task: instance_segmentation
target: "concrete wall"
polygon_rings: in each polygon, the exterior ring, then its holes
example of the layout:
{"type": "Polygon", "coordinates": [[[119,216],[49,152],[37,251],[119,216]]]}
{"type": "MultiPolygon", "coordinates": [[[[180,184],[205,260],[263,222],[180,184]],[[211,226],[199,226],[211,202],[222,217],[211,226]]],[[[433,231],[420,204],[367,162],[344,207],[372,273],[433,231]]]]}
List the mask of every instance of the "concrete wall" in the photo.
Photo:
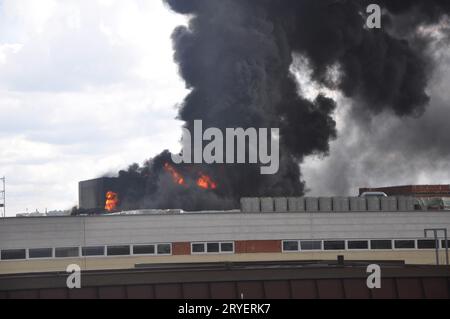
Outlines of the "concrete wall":
{"type": "Polygon", "coordinates": [[[329,212],[336,211],[334,212],[350,211],[358,212],[371,211],[414,211],[416,200],[412,197],[398,196],[400,197],[384,197],[380,198],[374,197],[320,197],[322,198],[311,197],[269,198],[271,197],[260,198],[245,198],[241,199],[241,209],[243,213],[261,212],[265,213],[270,212],[304,212],[302,211],[314,212],[318,211],[329,212]]]}
{"type": "Polygon", "coordinates": [[[203,241],[268,240],[311,239],[381,239],[422,238],[425,228],[450,228],[450,212],[383,212],[347,212],[343,213],[331,212],[299,213],[199,213],[187,214],[81,217],[56,217],[12,218],[0,219],[0,249],[47,248],[79,246],[160,243],[203,241]]]}
{"type": "MultiPolygon", "coordinates": [[[[0,261],[0,274],[10,274],[44,272],[58,272],[65,273],[67,266],[73,264],[77,264],[84,270],[106,270],[133,269],[138,264],[169,264],[192,263],[219,262],[286,261],[309,261],[313,260],[330,261],[336,261],[338,255],[344,255],[347,261],[358,261],[363,260],[378,261],[389,261],[387,260],[398,261],[403,260],[408,264],[426,264],[431,265],[435,264],[435,255],[433,250],[415,251],[341,251],[319,252],[279,253],[257,253],[205,255],[162,256],[148,256],[140,257],[136,256],[120,257],[71,258],[46,260],[10,261],[0,261]]],[[[441,250],[440,257],[440,263],[445,265],[445,256],[441,250]]]]}

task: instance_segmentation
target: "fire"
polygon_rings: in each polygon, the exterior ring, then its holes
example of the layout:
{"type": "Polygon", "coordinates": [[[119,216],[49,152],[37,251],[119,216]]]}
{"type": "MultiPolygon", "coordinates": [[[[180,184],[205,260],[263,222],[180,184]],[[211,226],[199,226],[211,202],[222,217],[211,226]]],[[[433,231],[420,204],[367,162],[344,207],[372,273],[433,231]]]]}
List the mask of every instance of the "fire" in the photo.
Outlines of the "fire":
{"type": "Polygon", "coordinates": [[[119,201],[118,200],[118,194],[114,192],[110,191],[106,193],[106,199],[105,210],[111,213],[112,212],[116,209],[119,201]]]}
{"type": "Polygon", "coordinates": [[[213,189],[213,190],[217,188],[217,185],[209,176],[202,174],[201,175],[197,181],[197,186],[203,189],[213,189]]]}
{"type": "Polygon", "coordinates": [[[185,183],[185,181],[181,174],[177,172],[177,171],[174,167],[167,163],[164,166],[164,168],[167,172],[171,174],[173,179],[176,184],[180,185],[184,185],[185,183]]]}
{"type": "MultiPolygon", "coordinates": [[[[214,190],[217,188],[217,184],[213,181],[211,177],[202,173],[199,173],[199,177],[196,182],[196,185],[200,188],[208,190],[210,189],[214,190]]],[[[171,165],[169,163],[165,163],[164,166],[164,170],[170,174],[175,184],[180,185],[187,186],[186,181],[184,177],[171,165]]]]}

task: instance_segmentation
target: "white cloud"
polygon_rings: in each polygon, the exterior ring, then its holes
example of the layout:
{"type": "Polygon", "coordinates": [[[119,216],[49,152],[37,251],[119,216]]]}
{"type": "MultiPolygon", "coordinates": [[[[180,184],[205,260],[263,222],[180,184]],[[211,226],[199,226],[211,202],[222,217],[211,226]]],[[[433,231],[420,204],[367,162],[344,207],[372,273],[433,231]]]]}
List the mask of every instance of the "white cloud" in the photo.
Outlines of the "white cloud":
{"type": "Polygon", "coordinates": [[[176,113],[174,105],[182,100],[186,92],[172,59],[172,45],[170,36],[175,26],[184,23],[184,19],[168,11],[161,1],[67,0],[0,0],[0,112],[2,120],[0,127],[0,174],[7,177],[8,215],[26,210],[68,208],[77,202],[77,181],[112,172],[134,162],[141,162],[166,148],[177,150],[181,130],[173,129],[181,124],[174,120],[176,113]]]}

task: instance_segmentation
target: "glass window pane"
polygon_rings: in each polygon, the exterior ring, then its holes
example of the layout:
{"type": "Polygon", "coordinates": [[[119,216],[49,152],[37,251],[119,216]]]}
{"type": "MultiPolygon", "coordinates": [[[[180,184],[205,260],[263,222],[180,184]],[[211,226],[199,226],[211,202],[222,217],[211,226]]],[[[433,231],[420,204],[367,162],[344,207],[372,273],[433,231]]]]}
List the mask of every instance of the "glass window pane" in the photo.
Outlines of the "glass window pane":
{"type": "Polygon", "coordinates": [[[205,245],[202,243],[194,243],[196,244],[192,244],[192,252],[195,253],[204,253],[205,251],[205,245]]]}
{"type": "Polygon", "coordinates": [[[207,243],[207,252],[210,253],[218,253],[219,251],[219,243],[207,243]]]}
{"type": "Polygon", "coordinates": [[[299,251],[299,245],[298,241],[284,241],[283,244],[283,250],[286,251],[299,251]]]}
{"type": "Polygon", "coordinates": [[[233,252],[234,250],[233,243],[221,243],[221,252],[233,252]]]}
{"type": "Polygon", "coordinates": [[[351,250],[364,250],[368,249],[368,241],[348,241],[348,249],[351,250]]]}
{"type": "Polygon", "coordinates": [[[158,244],[157,247],[157,253],[160,254],[164,255],[165,254],[171,254],[171,245],[169,244],[158,244]]]}
{"type": "MultiPolygon", "coordinates": [[[[441,245],[442,249],[445,249],[446,247],[446,241],[444,240],[442,240],[441,245]]],[[[447,248],[450,249],[450,240],[447,240],[447,248]]]]}
{"type": "Polygon", "coordinates": [[[133,254],[138,255],[151,255],[156,253],[155,246],[156,245],[134,245],[133,248],[133,254]]]}
{"type": "Polygon", "coordinates": [[[322,242],[320,241],[301,241],[300,246],[301,244],[301,250],[321,250],[322,248],[322,242]]]}
{"type": "Polygon", "coordinates": [[[435,240],[418,240],[418,249],[434,249],[436,248],[436,244],[435,240]]]}
{"type": "Polygon", "coordinates": [[[1,259],[4,260],[16,260],[25,259],[26,257],[26,250],[24,249],[17,249],[13,250],[2,250],[1,253],[1,259]]]}
{"type": "Polygon", "coordinates": [[[105,248],[104,246],[100,246],[96,247],[82,247],[82,256],[104,256],[105,248]]]}
{"type": "Polygon", "coordinates": [[[415,249],[415,241],[413,240],[395,240],[394,245],[396,249],[415,249]]]}
{"type": "Polygon", "coordinates": [[[130,246],[108,246],[107,249],[107,255],[110,256],[123,256],[130,255],[130,246]]]}
{"type": "Polygon", "coordinates": [[[324,241],[324,250],[345,250],[345,241],[324,241]]]}
{"type": "Polygon", "coordinates": [[[43,249],[29,249],[29,258],[52,258],[53,256],[53,252],[51,248],[45,248],[43,249]]]}
{"type": "Polygon", "coordinates": [[[392,241],[390,240],[372,240],[371,243],[371,249],[375,250],[392,249],[392,241]]]}
{"type": "Polygon", "coordinates": [[[79,251],[78,247],[67,247],[63,248],[56,248],[55,251],[55,257],[58,258],[64,258],[75,257],[79,257],[79,251]]]}

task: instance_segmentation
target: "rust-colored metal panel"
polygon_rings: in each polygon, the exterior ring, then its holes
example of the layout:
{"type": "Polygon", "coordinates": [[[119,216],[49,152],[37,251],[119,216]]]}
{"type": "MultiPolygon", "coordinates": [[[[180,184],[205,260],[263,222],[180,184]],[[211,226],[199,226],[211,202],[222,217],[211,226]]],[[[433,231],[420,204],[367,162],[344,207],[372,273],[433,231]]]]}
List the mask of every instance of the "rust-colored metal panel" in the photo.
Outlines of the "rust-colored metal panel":
{"type": "Polygon", "coordinates": [[[175,255],[190,255],[191,251],[191,246],[189,242],[179,242],[177,243],[173,243],[172,246],[172,254],[175,255]]]}
{"type": "Polygon", "coordinates": [[[73,289],[69,290],[69,298],[72,299],[98,299],[99,297],[97,288],[83,288],[79,289],[73,289]]]}
{"type": "Polygon", "coordinates": [[[155,291],[155,295],[156,299],[183,299],[182,290],[181,284],[158,284],[154,287],[155,291]]]}
{"type": "Polygon", "coordinates": [[[126,292],[126,288],[123,286],[118,286],[114,287],[100,287],[98,292],[99,294],[99,299],[126,299],[127,297],[126,292]]]}
{"type": "Polygon", "coordinates": [[[441,278],[423,278],[422,281],[423,286],[425,294],[425,297],[429,299],[448,299],[450,298],[449,291],[449,285],[441,278]]]}
{"type": "Polygon", "coordinates": [[[261,240],[259,241],[235,241],[235,251],[237,254],[246,253],[278,253],[282,251],[281,246],[281,240],[261,240]]]}
{"type": "Polygon", "coordinates": [[[187,283],[182,285],[183,291],[183,298],[188,299],[209,299],[210,297],[209,287],[208,283],[187,283]]]}
{"type": "Polygon", "coordinates": [[[224,283],[210,283],[211,298],[214,299],[235,299],[239,296],[237,296],[236,287],[236,283],[232,282],[228,282],[224,283]]]}
{"type": "Polygon", "coordinates": [[[368,287],[365,279],[344,279],[343,282],[344,283],[345,297],[348,299],[370,299],[371,297],[371,293],[368,287]]]}
{"type": "Polygon", "coordinates": [[[343,285],[341,280],[338,280],[335,279],[331,280],[317,280],[318,292],[319,298],[322,299],[341,299],[345,298],[343,285]]]}
{"type": "Polygon", "coordinates": [[[290,282],[292,294],[292,298],[297,299],[314,299],[318,298],[318,293],[317,289],[316,282],[315,280],[293,280],[290,282]]]}
{"type": "Polygon", "coordinates": [[[9,292],[9,298],[12,299],[38,299],[39,297],[39,291],[37,290],[28,290],[26,291],[13,291],[9,292]]]}
{"type": "Polygon", "coordinates": [[[264,283],[264,287],[265,295],[267,299],[290,299],[291,297],[291,291],[289,281],[285,280],[287,281],[265,281],[264,283]]]}
{"type": "Polygon", "coordinates": [[[67,299],[69,298],[69,294],[68,289],[62,288],[58,289],[46,289],[40,290],[39,295],[40,295],[40,299],[67,299]]]}
{"type": "Polygon", "coordinates": [[[58,273],[17,275],[0,276],[0,298],[71,298],[86,299],[109,298],[158,298],[177,299],[192,298],[238,299],[289,298],[386,298],[450,298],[450,268],[445,266],[391,266],[384,269],[381,289],[368,290],[365,284],[366,277],[365,266],[353,266],[347,265],[339,267],[315,267],[302,263],[284,262],[279,264],[268,262],[266,263],[219,263],[191,265],[161,265],[157,268],[87,272],[83,274],[83,288],[70,290],[66,288],[65,278],[58,273]]]}
{"type": "Polygon", "coordinates": [[[254,282],[240,282],[237,284],[238,294],[238,298],[241,299],[241,298],[246,299],[263,299],[265,298],[264,293],[263,281],[256,281],[254,282]]]}
{"type": "Polygon", "coordinates": [[[154,299],[155,297],[153,286],[149,285],[140,285],[138,286],[128,286],[127,289],[127,295],[129,299],[154,299]]]}
{"type": "Polygon", "coordinates": [[[398,278],[396,281],[397,285],[398,295],[400,299],[420,299],[425,297],[423,291],[423,289],[421,281],[419,278],[398,278]]]}
{"type": "Polygon", "coordinates": [[[379,289],[375,289],[371,290],[372,298],[377,299],[394,299],[398,298],[397,288],[396,286],[395,279],[386,278],[381,280],[381,288],[379,289]]]}

